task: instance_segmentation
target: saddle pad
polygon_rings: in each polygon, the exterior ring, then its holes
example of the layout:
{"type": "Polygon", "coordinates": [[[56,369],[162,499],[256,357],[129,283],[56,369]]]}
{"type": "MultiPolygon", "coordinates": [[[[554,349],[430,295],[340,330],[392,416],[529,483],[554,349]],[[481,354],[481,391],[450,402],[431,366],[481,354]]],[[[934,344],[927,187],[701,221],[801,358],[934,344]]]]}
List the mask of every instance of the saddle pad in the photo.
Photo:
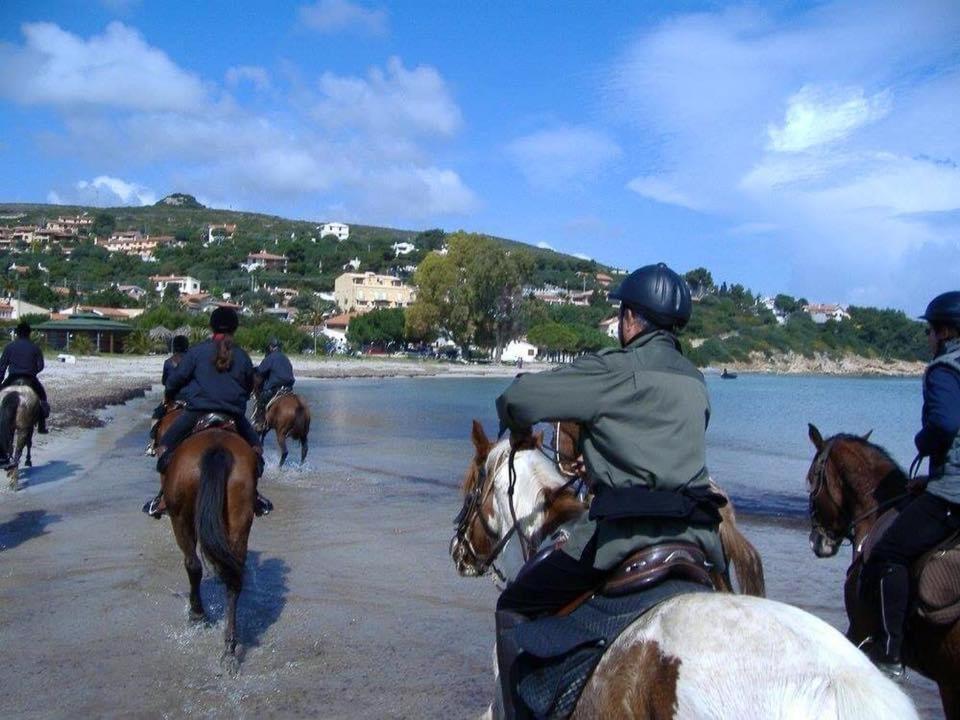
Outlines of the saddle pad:
{"type": "Polygon", "coordinates": [[[643,592],[619,597],[594,596],[567,616],[551,616],[520,624],[514,630],[517,643],[523,650],[513,669],[519,696],[536,718],[560,720],[570,716],[593,670],[608,646],[632,623],[655,605],[677,595],[690,592],[711,592],[701,584],[678,580],[668,580],[643,592]]]}
{"type": "Polygon", "coordinates": [[[946,546],[942,546],[922,558],[918,564],[920,574],[917,583],[917,611],[920,616],[931,622],[938,624],[951,624],[960,618],[960,536],[954,536],[946,546]]]}
{"type": "Polygon", "coordinates": [[[284,386],[277,390],[277,391],[269,401],[265,407],[264,412],[270,409],[271,406],[280,398],[284,396],[289,395],[293,393],[292,388],[288,386],[284,386]]]}

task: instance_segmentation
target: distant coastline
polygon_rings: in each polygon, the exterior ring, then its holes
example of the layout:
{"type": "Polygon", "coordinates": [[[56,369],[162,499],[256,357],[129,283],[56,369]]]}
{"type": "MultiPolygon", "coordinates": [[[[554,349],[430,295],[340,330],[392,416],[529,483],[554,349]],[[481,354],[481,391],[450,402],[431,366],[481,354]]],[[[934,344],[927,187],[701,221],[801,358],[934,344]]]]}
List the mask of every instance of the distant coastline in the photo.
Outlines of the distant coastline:
{"type": "Polygon", "coordinates": [[[897,360],[888,360],[852,355],[846,355],[839,358],[833,358],[821,353],[809,357],[793,352],[768,357],[761,353],[752,353],[748,361],[735,361],[709,366],[703,370],[707,372],[715,371],[719,373],[725,368],[730,371],[768,374],[888,377],[921,377],[926,367],[926,363],[913,361],[897,360]]]}

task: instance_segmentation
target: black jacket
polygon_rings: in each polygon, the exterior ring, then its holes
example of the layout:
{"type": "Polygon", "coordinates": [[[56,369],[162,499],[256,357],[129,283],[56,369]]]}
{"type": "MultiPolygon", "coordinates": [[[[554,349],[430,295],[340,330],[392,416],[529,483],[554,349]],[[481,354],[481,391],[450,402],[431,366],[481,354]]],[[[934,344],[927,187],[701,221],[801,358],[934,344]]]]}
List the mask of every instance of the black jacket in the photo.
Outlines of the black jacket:
{"type": "Polygon", "coordinates": [[[44,360],[42,352],[39,347],[27,338],[17,338],[8,344],[0,355],[0,381],[9,370],[10,376],[19,375],[26,375],[34,377],[44,369],[44,360]]]}
{"type": "Polygon", "coordinates": [[[275,351],[268,354],[257,368],[255,372],[262,378],[263,384],[262,388],[265,393],[283,386],[292,386],[295,381],[291,362],[281,351],[275,351]]]}
{"type": "Polygon", "coordinates": [[[167,398],[175,397],[181,389],[186,388],[187,409],[211,412],[223,412],[244,415],[253,385],[254,370],[250,358],[242,348],[234,346],[232,350],[232,365],[226,372],[218,372],[214,364],[216,356],[216,344],[209,339],[190,348],[168,378],[165,386],[167,398]]]}

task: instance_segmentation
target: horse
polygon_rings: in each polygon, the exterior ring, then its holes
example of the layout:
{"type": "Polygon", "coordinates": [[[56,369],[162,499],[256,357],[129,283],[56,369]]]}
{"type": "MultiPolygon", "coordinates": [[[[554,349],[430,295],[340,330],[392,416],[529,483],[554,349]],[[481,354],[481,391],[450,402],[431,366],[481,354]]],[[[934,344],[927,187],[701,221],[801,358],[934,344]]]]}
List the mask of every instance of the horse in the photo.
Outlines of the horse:
{"type": "Polygon", "coordinates": [[[19,462],[26,447],[25,467],[32,467],[32,441],[34,429],[40,416],[41,408],[39,398],[34,390],[29,385],[14,383],[0,391],[0,450],[10,460],[7,469],[10,489],[16,490],[19,486],[19,462]]]}
{"type": "MultiPolygon", "coordinates": [[[[816,450],[807,475],[811,524],[810,543],[814,554],[822,558],[836,556],[844,539],[851,539],[853,550],[844,590],[845,606],[849,621],[848,638],[856,645],[864,643],[880,626],[878,612],[859,603],[858,590],[863,561],[864,543],[875,539],[870,535],[884,510],[893,506],[906,496],[907,475],[882,447],[869,442],[869,435],[837,434],[825,440],[817,428],[810,423],[807,433],[816,450]]],[[[948,625],[932,623],[913,612],[909,615],[905,634],[904,655],[907,665],[937,683],[947,720],[960,720],[960,620],[948,625]]]]}
{"type": "MultiPolygon", "coordinates": [[[[572,714],[572,718],[625,717],[649,720],[709,718],[722,719],[766,717],[830,717],[842,720],[867,717],[884,720],[919,718],[910,700],[835,629],[812,615],[791,606],[755,596],[716,592],[680,595],[661,602],[632,623],[609,646],[585,685],[572,714]]],[[[464,504],[450,552],[459,573],[468,576],[485,575],[516,536],[535,542],[549,537],[582,514],[583,506],[568,481],[539,450],[520,450],[514,456],[515,478],[514,493],[510,493],[509,470],[511,451],[508,439],[491,444],[477,421],[473,425],[474,457],[463,480],[464,504]]],[[[502,715],[502,699],[498,695],[486,716],[502,715]]]]}
{"type": "Polygon", "coordinates": [[[190,619],[199,623],[206,618],[200,595],[202,566],[196,551],[197,544],[226,586],[224,646],[221,663],[232,675],[238,671],[236,620],[237,601],[242,588],[249,533],[253,522],[256,487],[256,455],[246,441],[234,432],[217,427],[198,431],[187,438],[177,447],[161,480],[164,499],[176,541],[184,556],[184,563],[190,584],[190,619]]]}
{"type": "MultiPolygon", "coordinates": [[[[761,597],[765,596],[765,582],[762,560],[759,553],[740,531],[737,525],[733,503],[722,488],[711,478],[710,482],[712,490],[726,499],[726,504],[719,509],[721,520],[719,531],[723,548],[735,571],[741,593],[761,597]]],[[[569,478],[584,472],[579,450],[580,425],[575,422],[566,421],[554,423],[554,460],[558,470],[569,478]]],[[[726,577],[716,579],[722,587],[727,584],[726,577]]]]}
{"type": "Polygon", "coordinates": [[[301,450],[301,466],[305,460],[308,450],[308,435],[310,427],[311,417],[310,410],[297,394],[291,392],[276,395],[269,403],[264,413],[264,424],[260,434],[262,442],[271,429],[275,431],[278,446],[281,452],[279,466],[283,466],[288,455],[286,439],[290,437],[299,441],[301,450]]]}

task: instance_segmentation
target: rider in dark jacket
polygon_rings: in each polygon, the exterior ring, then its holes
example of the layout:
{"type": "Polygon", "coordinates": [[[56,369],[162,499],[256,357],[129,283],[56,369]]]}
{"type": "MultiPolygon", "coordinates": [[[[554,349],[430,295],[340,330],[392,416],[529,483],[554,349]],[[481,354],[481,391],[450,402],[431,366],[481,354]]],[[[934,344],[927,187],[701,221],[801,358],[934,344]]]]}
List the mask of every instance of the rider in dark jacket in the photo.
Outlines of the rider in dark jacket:
{"type": "MultiPolygon", "coordinates": [[[[202,416],[209,413],[221,413],[234,420],[238,433],[251,445],[258,458],[258,479],[263,470],[262,449],[259,437],[245,416],[246,406],[252,389],[254,373],[252,364],[246,352],[233,344],[233,334],[240,323],[236,312],[229,308],[219,307],[211,314],[210,325],[214,333],[212,338],[190,348],[168,378],[165,387],[166,400],[171,400],[183,387],[187,390],[186,408],[159,440],[157,470],[163,474],[178,444],[189,435],[202,416]]],[[[162,491],[142,509],[148,514],[158,517],[162,514],[162,491]]],[[[267,514],[273,506],[257,492],[257,514],[267,514]]]]}
{"type": "Polygon", "coordinates": [[[41,406],[41,414],[37,424],[37,431],[42,434],[47,433],[46,421],[50,410],[45,389],[36,376],[45,368],[43,354],[39,347],[30,340],[31,326],[25,322],[20,322],[16,328],[16,339],[8,344],[0,355],[0,378],[9,373],[0,388],[4,388],[15,382],[21,382],[30,386],[38,396],[41,406]]]}
{"type": "Polygon", "coordinates": [[[896,678],[903,675],[901,654],[904,626],[910,602],[910,568],[915,560],[944,541],[960,527],[960,290],[939,295],[929,304],[923,317],[928,323],[927,335],[933,359],[924,376],[923,393],[922,427],[914,439],[920,457],[929,457],[929,477],[913,479],[907,487],[917,495],[903,507],[898,517],[877,543],[863,572],[864,590],[879,593],[882,633],[871,650],[872,658],[883,671],[896,678]]]}
{"type": "MultiPolygon", "coordinates": [[[[182,335],[176,335],[172,341],[172,355],[165,360],[162,369],[161,383],[166,386],[168,379],[179,364],[189,348],[189,341],[187,337],[182,335]]],[[[163,401],[156,407],[152,416],[154,420],[160,420],[166,413],[167,402],[163,401]]],[[[178,401],[185,401],[186,397],[186,388],[182,388],[177,394],[174,399],[178,401]]]]}
{"type": "Polygon", "coordinates": [[[292,388],[295,382],[292,364],[288,358],[281,350],[281,342],[276,338],[272,338],[268,344],[266,356],[255,371],[260,383],[255,417],[258,429],[262,429],[265,409],[270,400],[283,388],[292,388]]]}

